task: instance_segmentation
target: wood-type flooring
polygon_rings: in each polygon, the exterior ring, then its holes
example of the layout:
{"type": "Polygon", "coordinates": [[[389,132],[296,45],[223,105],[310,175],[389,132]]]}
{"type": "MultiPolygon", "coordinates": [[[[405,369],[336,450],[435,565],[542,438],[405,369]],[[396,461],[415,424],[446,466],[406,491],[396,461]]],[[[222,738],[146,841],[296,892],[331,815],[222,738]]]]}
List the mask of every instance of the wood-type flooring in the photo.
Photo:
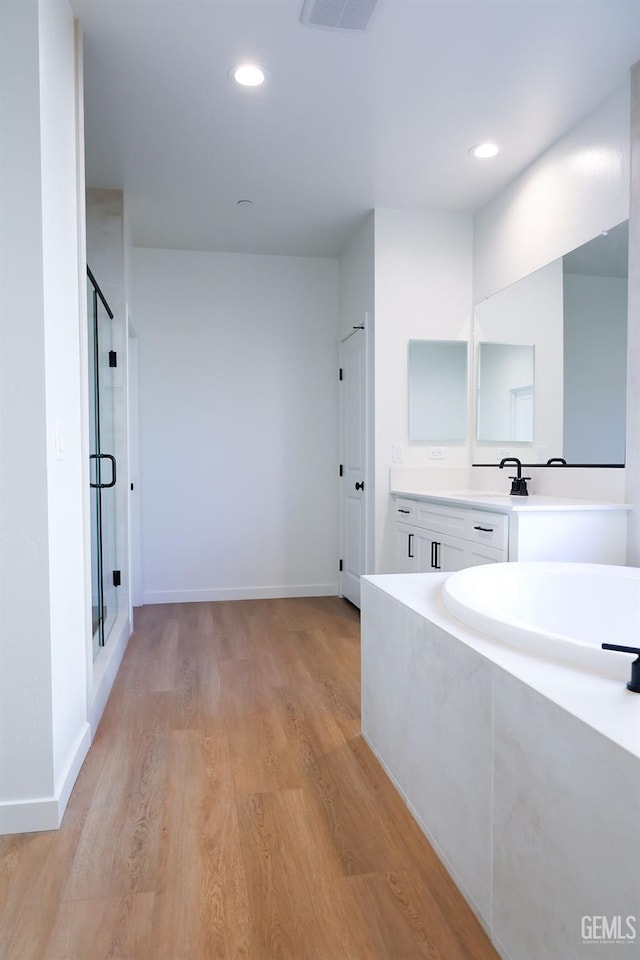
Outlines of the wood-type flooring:
{"type": "Polygon", "coordinates": [[[499,960],[487,937],[360,735],[359,626],[358,612],[343,599],[325,598],[160,605],[138,609],[135,629],[101,723],[77,781],[60,830],[0,838],[0,959],[5,960],[376,960],[499,960]]]}

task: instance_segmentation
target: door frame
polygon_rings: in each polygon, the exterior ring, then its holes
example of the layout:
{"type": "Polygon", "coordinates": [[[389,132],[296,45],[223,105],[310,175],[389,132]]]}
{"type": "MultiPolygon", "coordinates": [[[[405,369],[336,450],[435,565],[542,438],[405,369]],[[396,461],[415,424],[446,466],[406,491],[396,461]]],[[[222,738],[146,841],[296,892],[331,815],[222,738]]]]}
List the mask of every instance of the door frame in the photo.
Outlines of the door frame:
{"type": "Polygon", "coordinates": [[[126,307],[128,345],[127,354],[127,382],[128,466],[127,489],[129,500],[128,551],[129,587],[129,615],[133,624],[133,608],[143,604],[141,546],[140,474],[139,461],[139,419],[138,336],[131,318],[128,303],[126,307]]]}
{"type": "MultiPolygon", "coordinates": [[[[375,572],[375,487],[373,471],[374,454],[373,443],[373,424],[372,405],[373,395],[372,382],[373,360],[373,328],[369,312],[365,311],[362,324],[353,327],[350,333],[340,339],[339,346],[339,367],[343,366],[343,345],[362,330],[364,337],[365,367],[364,382],[364,479],[365,483],[364,494],[363,554],[365,574],[375,572]]],[[[339,543],[340,557],[344,558],[346,537],[342,490],[342,479],[340,479],[339,494],[339,543]]],[[[344,414],[345,392],[341,387],[339,391],[339,460],[342,461],[344,437],[344,414]]],[[[339,595],[343,597],[342,586],[342,571],[340,571],[338,583],[339,595]]]]}

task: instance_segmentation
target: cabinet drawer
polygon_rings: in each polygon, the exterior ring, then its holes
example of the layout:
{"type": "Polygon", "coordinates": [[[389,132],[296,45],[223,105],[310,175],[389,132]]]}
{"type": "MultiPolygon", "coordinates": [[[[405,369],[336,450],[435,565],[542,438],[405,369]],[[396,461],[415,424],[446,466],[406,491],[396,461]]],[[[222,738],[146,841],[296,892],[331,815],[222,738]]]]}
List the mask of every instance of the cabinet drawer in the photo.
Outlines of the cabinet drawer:
{"type": "Polygon", "coordinates": [[[467,522],[466,521],[469,511],[462,508],[445,506],[428,502],[418,501],[415,508],[414,523],[419,526],[439,534],[461,537],[466,537],[467,522]]]}
{"type": "Polygon", "coordinates": [[[394,510],[396,520],[405,523],[414,523],[415,513],[416,501],[407,499],[402,499],[396,498],[394,502],[394,510]]]}
{"type": "Polygon", "coordinates": [[[468,528],[466,535],[469,540],[489,547],[493,547],[506,552],[508,548],[509,519],[507,515],[472,510],[467,513],[468,528]]]}

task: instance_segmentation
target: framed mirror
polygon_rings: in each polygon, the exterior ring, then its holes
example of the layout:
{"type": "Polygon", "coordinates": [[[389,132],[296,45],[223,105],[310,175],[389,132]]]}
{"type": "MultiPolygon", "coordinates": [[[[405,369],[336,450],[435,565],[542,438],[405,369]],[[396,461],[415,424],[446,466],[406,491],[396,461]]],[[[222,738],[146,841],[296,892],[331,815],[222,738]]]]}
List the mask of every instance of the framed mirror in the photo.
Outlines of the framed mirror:
{"type": "MultiPolygon", "coordinates": [[[[472,452],[473,463],[498,462],[507,444],[518,444],[509,451],[523,460],[545,463],[550,457],[564,457],[569,464],[624,466],[625,454],[626,408],[628,225],[626,221],[474,306],[474,342],[535,347],[535,364],[532,401],[534,430],[530,441],[498,439],[491,425],[480,419],[480,406],[477,412],[478,429],[472,452]],[[503,449],[490,449],[499,443],[503,449]]],[[[502,424],[509,419],[512,400],[508,397],[500,414],[502,424]]]]}
{"type": "Polygon", "coordinates": [[[410,340],[408,346],[408,438],[410,443],[421,444],[440,442],[464,442],[467,438],[468,408],[468,347],[466,341],[410,340]]]}

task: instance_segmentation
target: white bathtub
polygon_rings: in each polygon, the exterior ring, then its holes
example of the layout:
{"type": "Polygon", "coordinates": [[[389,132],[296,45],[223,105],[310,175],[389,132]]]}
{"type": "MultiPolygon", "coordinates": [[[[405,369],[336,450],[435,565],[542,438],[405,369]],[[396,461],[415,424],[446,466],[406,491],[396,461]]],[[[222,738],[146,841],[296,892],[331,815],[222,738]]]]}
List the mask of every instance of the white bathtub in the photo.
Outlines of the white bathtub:
{"type": "Polygon", "coordinates": [[[492,637],[540,655],[595,671],[605,676],[627,681],[634,655],[601,650],[602,642],[640,646],[640,568],[606,565],[557,562],[516,562],[483,565],[464,569],[450,575],[443,585],[443,603],[450,613],[469,626],[492,637]]]}

